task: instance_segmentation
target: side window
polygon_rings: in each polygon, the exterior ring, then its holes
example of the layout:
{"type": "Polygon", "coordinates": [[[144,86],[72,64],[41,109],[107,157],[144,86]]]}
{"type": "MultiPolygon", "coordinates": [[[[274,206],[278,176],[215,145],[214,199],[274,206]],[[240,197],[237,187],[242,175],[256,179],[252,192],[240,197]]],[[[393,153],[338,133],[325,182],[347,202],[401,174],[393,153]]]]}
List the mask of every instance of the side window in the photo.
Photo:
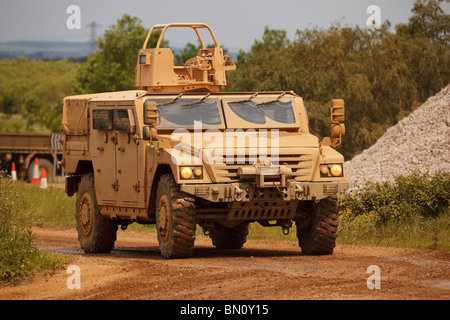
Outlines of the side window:
{"type": "Polygon", "coordinates": [[[105,110],[99,109],[101,110],[94,110],[92,111],[93,121],[93,129],[100,130],[109,130],[113,128],[113,123],[112,118],[113,120],[113,115],[112,110],[105,110]]]}
{"type": "Polygon", "coordinates": [[[115,130],[124,132],[129,133],[135,133],[136,129],[133,112],[131,109],[118,109],[114,110],[114,128],[115,130]]]}

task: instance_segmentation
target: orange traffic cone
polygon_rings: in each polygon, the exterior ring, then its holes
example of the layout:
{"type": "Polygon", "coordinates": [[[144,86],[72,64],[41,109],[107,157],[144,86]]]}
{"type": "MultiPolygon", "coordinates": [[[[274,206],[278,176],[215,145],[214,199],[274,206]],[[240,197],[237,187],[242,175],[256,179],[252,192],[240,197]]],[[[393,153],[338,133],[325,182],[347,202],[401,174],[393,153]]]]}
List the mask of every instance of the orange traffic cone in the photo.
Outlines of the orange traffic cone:
{"type": "Polygon", "coordinates": [[[43,167],[41,173],[40,188],[44,189],[47,188],[48,184],[47,183],[46,172],[44,168],[43,167]]]}
{"type": "Polygon", "coordinates": [[[40,185],[39,170],[38,159],[36,156],[35,161],[35,162],[33,170],[32,185],[38,185],[38,186],[40,185]]]}
{"type": "Polygon", "coordinates": [[[11,175],[12,180],[15,181],[17,180],[17,174],[15,166],[15,165],[14,161],[12,164],[11,175]]]}

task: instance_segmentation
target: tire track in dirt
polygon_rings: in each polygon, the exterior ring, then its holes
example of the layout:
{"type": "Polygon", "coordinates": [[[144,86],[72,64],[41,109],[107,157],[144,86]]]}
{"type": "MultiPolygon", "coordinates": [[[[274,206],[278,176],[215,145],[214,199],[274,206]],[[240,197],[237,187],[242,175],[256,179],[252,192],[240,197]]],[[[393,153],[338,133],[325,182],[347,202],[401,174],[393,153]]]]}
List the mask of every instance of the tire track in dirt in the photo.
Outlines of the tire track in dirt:
{"type": "Polygon", "coordinates": [[[0,299],[12,300],[35,299],[81,300],[130,299],[207,300],[211,299],[238,300],[360,299],[450,299],[450,252],[442,251],[338,245],[331,256],[308,256],[302,255],[297,243],[290,241],[265,241],[249,240],[241,250],[217,250],[206,237],[197,237],[193,257],[187,259],[165,260],[159,254],[156,235],[119,230],[115,249],[109,254],[84,254],[79,247],[75,230],[39,229],[34,230],[36,234],[35,244],[42,249],[73,255],[72,264],[80,267],[81,290],[68,290],[66,282],[69,276],[65,268],[37,274],[16,285],[0,285],[0,299]],[[377,265],[381,272],[381,289],[368,290],[367,279],[373,274],[365,272],[370,265],[377,265]]]}

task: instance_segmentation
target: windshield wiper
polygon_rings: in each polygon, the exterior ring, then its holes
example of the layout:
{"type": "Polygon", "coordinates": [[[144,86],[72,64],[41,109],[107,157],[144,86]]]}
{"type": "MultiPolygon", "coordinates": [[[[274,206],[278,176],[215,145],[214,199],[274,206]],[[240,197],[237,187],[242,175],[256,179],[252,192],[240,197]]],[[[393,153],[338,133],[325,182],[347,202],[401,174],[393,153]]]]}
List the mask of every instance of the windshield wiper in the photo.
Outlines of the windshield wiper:
{"type": "Polygon", "coordinates": [[[232,101],[228,102],[228,104],[233,103],[237,103],[248,102],[250,101],[258,95],[258,92],[256,92],[256,93],[249,97],[249,98],[241,100],[232,101]]]}
{"type": "Polygon", "coordinates": [[[277,97],[277,98],[273,100],[265,101],[259,103],[255,103],[255,107],[256,106],[267,104],[273,103],[278,101],[284,96],[286,92],[283,92],[282,94],[277,97]]]}
{"type": "Polygon", "coordinates": [[[179,106],[181,107],[188,106],[197,104],[202,102],[210,96],[210,93],[207,94],[203,97],[196,101],[189,103],[181,105],[179,106]]]}
{"type": "Polygon", "coordinates": [[[175,103],[177,99],[178,100],[183,95],[181,92],[178,96],[171,100],[162,104],[158,105],[158,107],[163,106],[164,106],[175,103]]]}

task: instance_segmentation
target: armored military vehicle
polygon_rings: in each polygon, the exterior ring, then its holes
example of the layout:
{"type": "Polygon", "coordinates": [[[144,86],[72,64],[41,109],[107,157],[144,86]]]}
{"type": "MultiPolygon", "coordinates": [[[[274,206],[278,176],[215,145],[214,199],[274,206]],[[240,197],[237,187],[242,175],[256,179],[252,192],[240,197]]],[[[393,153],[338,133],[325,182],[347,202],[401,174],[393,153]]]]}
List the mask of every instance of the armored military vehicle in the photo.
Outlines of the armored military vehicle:
{"type": "Polygon", "coordinates": [[[201,23],[187,24],[173,24],[153,26],[138,54],[135,83],[139,90],[73,96],[65,97],[63,105],[64,158],[61,163],[66,173],[66,193],[70,196],[76,194],[76,218],[79,241],[85,252],[109,252],[114,246],[118,225],[124,230],[129,223],[155,224],[161,253],[166,259],[192,256],[197,224],[209,236],[216,247],[222,249],[239,249],[246,241],[250,223],[255,222],[268,227],[280,227],[287,234],[295,222],[300,248],[306,255],[331,254],[335,245],[338,223],[338,210],[336,194],[348,187],[345,177],[343,156],[334,150],[344,135],[344,100],[331,100],[331,136],[321,140],[310,134],[307,114],[301,97],[291,91],[279,92],[249,92],[229,93],[220,91],[226,84],[225,72],[237,68],[230,57],[224,54],[209,26],[201,23]],[[189,59],[181,66],[175,66],[172,49],[160,46],[168,28],[191,28],[202,45],[196,56],[189,59]],[[160,38],[155,48],[147,48],[150,36],[156,30],[160,30],[160,38]],[[205,32],[212,38],[213,46],[205,46],[202,36],[205,32]]]}

